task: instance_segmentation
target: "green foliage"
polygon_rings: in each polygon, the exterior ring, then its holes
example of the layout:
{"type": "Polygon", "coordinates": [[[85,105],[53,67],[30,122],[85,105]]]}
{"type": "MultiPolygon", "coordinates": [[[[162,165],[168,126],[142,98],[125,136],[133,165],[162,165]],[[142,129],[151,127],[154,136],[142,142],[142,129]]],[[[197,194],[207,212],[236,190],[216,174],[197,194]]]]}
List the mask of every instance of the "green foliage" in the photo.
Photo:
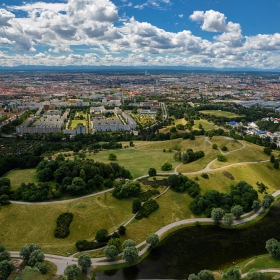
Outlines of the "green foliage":
{"type": "Polygon", "coordinates": [[[30,246],[27,244],[22,247],[20,251],[20,255],[23,259],[28,261],[33,251],[40,250],[41,250],[41,247],[39,245],[35,244],[31,243],[33,244],[30,244],[30,246]]]}
{"type": "Polygon", "coordinates": [[[128,239],[124,241],[122,245],[123,250],[124,249],[128,247],[135,247],[136,246],[136,242],[135,241],[131,239],[128,239]]]}
{"type": "Polygon", "coordinates": [[[218,147],[217,144],[212,144],[212,148],[216,150],[217,150],[218,147]]]}
{"type": "Polygon", "coordinates": [[[121,243],[120,238],[112,238],[108,241],[108,245],[113,245],[119,250],[121,247],[121,243]]]}
{"type": "Polygon", "coordinates": [[[260,280],[264,279],[264,278],[263,274],[259,271],[258,272],[255,268],[251,268],[253,269],[250,269],[247,275],[248,278],[251,279],[260,280]]]}
{"type": "Polygon", "coordinates": [[[274,168],[278,170],[279,168],[279,163],[278,159],[275,159],[274,165],[273,163],[274,168]]]}
{"type": "Polygon", "coordinates": [[[190,274],[188,278],[188,280],[199,280],[199,277],[198,276],[194,274],[190,274]]]}
{"type": "Polygon", "coordinates": [[[126,247],[123,252],[123,259],[129,263],[132,263],[138,260],[139,257],[137,249],[134,247],[126,247]]]}
{"type": "Polygon", "coordinates": [[[9,276],[14,269],[14,265],[10,262],[6,260],[4,260],[0,262],[0,279],[7,280],[9,276]]]}
{"type": "Polygon", "coordinates": [[[119,199],[131,197],[137,197],[139,194],[141,190],[141,186],[139,182],[129,182],[123,185],[116,186],[112,193],[115,198],[119,199]]]}
{"type": "Polygon", "coordinates": [[[140,200],[140,201],[144,202],[148,200],[150,198],[155,195],[159,195],[161,193],[157,190],[149,190],[144,192],[143,192],[138,195],[138,197],[140,200]]]}
{"type": "Polygon", "coordinates": [[[1,195],[0,196],[0,205],[7,205],[11,203],[9,200],[9,196],[5,194],[1,195]]]}
{"type": "Polygon", "coordinates": [[[228,148],[225,146],[224,146],[220,149],[223,151],[228,151],[228,148]]]}
{"type": "Polygon", "coordinates": [[[224,162],[228,161],[227,160],[226,156],[222,155],[223,154],[218,154],[217,157],[218,161],[224,162]]]}
{"type": "Polygon", "coordinates": [[[215,280],[214,275],[211,271],[207,270],[201,270],[198,274],[199,279],[202,280],[215,280]]]}
{"type": "Polygon", "coordinates": [[[271,163],[274,163],[275,162],[275,158],[274,155],[271,155],[270,160],[271,163]]]}
{"type": "Polygon", "coordinates": [[[124,235],[126,233],[126,229],[125,226],[121,225],[118,229],[118,233],[121,235],[124,235]]]}
{"type": "Polygon", "coordinates": [[[269,147],[265,147],[263,151],[264,151],[264,153],[270,156],[272,152],[271,148],[269,147]]]}
{"type": "Polygon", "coordinates": [[[275,200],[274,196],[273,196],[269,194],[265,194],[262,201],[261,202],[261,207],[265,208],[263,209],[268,209],[274,201],[275,200]]]}
{"type": "Polygon", "coordinates": [[[69,265],[65,268],[64,272],[64,275],[68,277],[67,278],[68,280],[72,280],[76,279],[76,278],[81,272],[81,271],[80,267],[75,264],[71,264],[73,265],[69,265]]]}
{"type": "Polygon", "coordinates": [[[159,207],[158,203],[153,199],[149,199],[151,200],[146,201],[143,205],[139,211],[136,215],[135,218],[138,219],[142,219],[143,217],[148,218],[150,214],[158,209],[159,207]]]}
{"type": "Polygon", "coordinates": [[[99,229],[96,234],[95,236],[95,240],[100,243],[102,242],[106,242],[108,239],[108,230],[106,229],[99,229]]]}
{"type": "Polygon", "coordinates": [[[56,228],[54,232],[54,236],[57,238],[65,238],[70,234],[70,230],[69,228],[71,223],[73,219],[73,213],[66,212],[59,215],[56,222],[56,228]]]}
{"type": "Polygon", "coordinates": [[[104,250],[105,257],[111,260],[113,260],[118,256],[118,252],[119,253],[117,248],[115,247],[117,246],[112,245],[108,245],[104,250]]]}
{"type": "Polygon", "coordinates": [[[172,165],[169,163],[164,163],[161,168],[163,171],[170,171],[172,169],[172,165]]]}
{"type": "Polygon", "coordinates": [[[1,243],[0,245],[0,261],[7,260],[11,259],[10,258],[10,254],[1,243]]]}
{"type": "Polygon", "coordinates": [[[139,198],[135,198],[132,203],[132,213],[134,213],[134,214],[138,212],[140,210],[141,206],[141,200],[139,198]]]}
{"type": "Polygon", "coordinates": [[[261,207],[259,202],[256,200],[254,200],[251,208],[256,212],[261,208],[259,207],[261,207]]]}
{"type": "Polygon", "coordinates": [[[116,160],[117,158],[117,156],[115,154],[111,153],[108,155],[108,159],[111,160],[116,160]]]}
{"type": "Polygon", "coordinates": [[[206,173],[202,173],[201,176],[202,178],[207,179],[209,178],[209,175],[206,173]]]}
{"type": "Polygon", "coordinates": [[[231,210],[231,212],[236,219],[240,219],[240,218],[243,213],[243,208],[239,205],[234,206],[231,210]]]}
{"type": "Polygon", "coordinates": [[[152,248],[154,248],[158,245],[159,241],[159,236],[157,234],[153,234],[149,236],[148,236],[146,240],[147,243],[151,245],[149,246],[152,248]]]}
{"type": "Polygon", "coordinates": [[[261,182],[261,183],[258,182],[256,183],[258,187],[258,191],[259,193],[263,193],[267,191],[266,190],[269,188],[261,182]]]}
{"type": "Polygon", "coordinates": [[[92,241],[82,240],[78,240],[75,245],[78,251],[86,251],[100,248],[104,246],[104,243],[99,243],[92,241]]]}
{"type": "Polygon", "coordinates": [[[157,173],[155,168],[150,168],[148,171],[149,176],[151,177],[156,176],[157,173]]]}
{"type": "Polygon", "coordinates": [[[273,258],[278,259],[280,258],[280,241],[279,243],[276,239],[272,238],[273,239],[270,239],[266,241],[266,245],[265,247],[270,254],[271,254],[273,258]]]}
{"type": "Polygon", "coordinates": [[[85,254],[87,253],[80,255],[78,258],[78,262],[79,266],[81,266],[83,270],[86,270],[89,266],[90,268],[92,264],[91,259],[89,255],[90,254],[85,254]]]}
{"type": "Polygon", "coordinates": [[[47,273],[48,269],[48,268],[45,262],[37,262],[34,267],[34,268],[38,268],[41,274],[45,275],[47,273]]]}
{"type": "Polygon", "coordinates": [[[231,226],[234,220],[234,215],[231,213],[227,213],[225,214],[224,215],[223,220],[225,225],[227,226],[231,226]]]}
{"type": "Polygon", "coordinates": [[[214,208],[211,212],[211,217],[213,220],[215,225],[219,225],[219,224],[223,217],[225,213],[223,209],[219,208],[214,208]]]}
{"type": "Polygon", "coordinates": [[[36,263],[41,263],[43,262],[45,257],[43,251],[39,249],[38,249],[36,250],[35,250],[31,253],[28,261],[28,265],[32,267],[34,267],[36,263]]]}
{"type": "Polygon", "coordinates": [[[228,269],[226,273],[223,276],[223,278],[228,278],[232,279],[237,280],[241,278],[241,275],[238,269],[236,268],[232,268],[228,269]]]}

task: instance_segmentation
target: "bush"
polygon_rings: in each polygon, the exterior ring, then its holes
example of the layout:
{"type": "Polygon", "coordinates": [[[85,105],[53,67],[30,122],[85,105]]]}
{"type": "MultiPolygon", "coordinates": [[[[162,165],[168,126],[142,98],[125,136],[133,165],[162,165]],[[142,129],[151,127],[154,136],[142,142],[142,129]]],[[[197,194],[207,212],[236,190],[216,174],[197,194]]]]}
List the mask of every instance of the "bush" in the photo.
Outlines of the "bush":
{"type": "Polygon", "coordinates": [[[151,199],[144,203],[143,205],[135,217],[137,219],[142,219],[143,217],[148,218],[150,214],[154,211],[156,211],[159,207],[158,203],[155,200],[151,199]]]}
{"type": "Polygon", "coordinates": [[[150,198],[155,195],[159,195],[161,193],[157,190],[148,190],[148,191],[140,193],[138,196],[138,197],[140,200],[140,201],[144,202],[148,200],[150,198]]]}
{"type": "Polygon", "coordinates": [[[92,241],[82,240],[78,240],[75,245],[78,251],[84,251],[96,249],[103,247],[107,244],[105,243],[99,243],[92,241]]]}
{"type": "Polygon", "coordinates": [[[95,237],[96,241],[100,243],[100,242],[104,242],[108,241],[108,230],[106,229],[99,229],[96,234],[95,237]]]}
{"type": "Polygon", "coordinates": [[[206,173],[202,173],[201,176],[202,178],[207,179],[209,178],[209,175],[206,173]]]}
{"type": "Polygon", "coordinates": [[[228,151],[228,148],[225,146],[224,146],[220,149],[223,151],[228,151]]]}
{"type": "Polygon", "coordinates": [[[224,171],[223,174],[224,176],[232,180],[234,180],[234,178],[232,174],[226,171],[224,171]]]}
{"type": "Polygon", "coordinates": [[[218,155],[217,156],[218,161],[225,162],[227,161],[227,159],[224,155],[220,154],[218,155]]]}
{"type": "Polygon", "coordinates": [[[217,144],[213,144],[212,147],[213,149],[217,149],[217,147],[218,149],[217,144]]]}
{"type": "Polygon", "coordinates": [[[172,165],[169,163],[164,163],[161,168],[163,171],[168,171],[172,169],[172,165]]]}
{"type": "Polygon", "coordinates": [[[121,235],[124,235],[126,233],[126,229],[125,226],[121,225],[118,229],[118,233],[121,235]]]}
{"type": "Polygon", "coordinates": [[[68,212],[67,212],[59,215],[56,222],[57,225],[55,230],[54,235],[57,238],[65,238],[70,234],[70,230],[69,228],[71,223],[73,219],[73,214],[68,212]]]}

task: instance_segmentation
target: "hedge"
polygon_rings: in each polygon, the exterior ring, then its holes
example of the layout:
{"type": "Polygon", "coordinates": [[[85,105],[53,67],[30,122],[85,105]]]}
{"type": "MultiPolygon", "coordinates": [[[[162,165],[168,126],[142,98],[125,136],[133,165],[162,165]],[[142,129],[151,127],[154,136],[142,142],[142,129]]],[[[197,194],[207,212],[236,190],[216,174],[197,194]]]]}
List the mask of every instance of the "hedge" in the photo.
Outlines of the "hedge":
{"type": "Polygon", "coordinates": [[[71,223],[73,219],[73,213],[67,212],[65,213],[60,214],[58,218],[57,219],[56,224],[57,224],[56,228],[54,232],[54,236],[57,238],[65,238],[70,234],[70,230],[69,228],[71,223]]]}
{"type": "Polygon", "coordinates": [[[84,251],[96,249],[103,247],[107,244],[105,243],[99,243],[92,241],[82,240],[78,240],[75,245],[78,251],[84,251]]]}
{"type": "Polygon", "coordinates": [[[157,202],[153,199],[146,201],[141,208],[135,217],[137,219],[142,219],[143,217],[148,218],[151,213],[159,208],[159,206],[157,202]]]}

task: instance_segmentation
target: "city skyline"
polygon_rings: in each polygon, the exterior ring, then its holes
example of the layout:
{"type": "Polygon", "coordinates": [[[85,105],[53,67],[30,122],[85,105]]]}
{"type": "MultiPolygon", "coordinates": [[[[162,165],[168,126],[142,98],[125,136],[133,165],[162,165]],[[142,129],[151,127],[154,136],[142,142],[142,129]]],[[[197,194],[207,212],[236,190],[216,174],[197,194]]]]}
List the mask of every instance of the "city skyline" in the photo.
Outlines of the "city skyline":
{"type": "Polygon", "coordinates": [[[231,0],[227,1],[163,0],[91,0],[87,1],[81,0],[34,2],[24,2],[16,0],[12,0],[8,2],[0,1],[0,63],[1,67],[26,66],[142,66],[146,67],[161,66],[173,66],[193,68],[242,69],[280,70],[280,36],[278,32],[280,24],[279,14],[280,4],[277,0],[270,0],[269,5],[264,0],[239,2],[231,0]]]}

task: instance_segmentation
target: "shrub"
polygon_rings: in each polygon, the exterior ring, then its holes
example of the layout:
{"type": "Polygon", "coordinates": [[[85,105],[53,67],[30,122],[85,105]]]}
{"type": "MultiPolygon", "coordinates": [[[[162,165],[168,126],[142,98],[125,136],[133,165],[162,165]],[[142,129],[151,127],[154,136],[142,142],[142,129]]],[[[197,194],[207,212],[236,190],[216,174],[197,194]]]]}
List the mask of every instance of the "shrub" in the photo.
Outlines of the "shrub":
{"type": "Polygon", "coordinates": [[[71,223],[73,219],[73,214],[68,212],[67,212],[59,215],[56,222],[57,225],[55,230],[54,235],[57,238],[65,238],[70,234],[70,230],[69,228],[71,223]]]}
{"type": "Polygon", "coordinates": [[[220,149],[223,151],[228,151],[228,148],[225,146],[224,146],[220,149]]]}
{"type": "Polygon", "coordinates": [[[224,155],[220,154],[218,154],[217,157],[218,161],[225,162],[227,161],[227,159],[224,155]]]}
{"type": "Polygon", "coordinates": [[[99,229],[96,234],[95,237],[96,241],[100,243],[100,242],[104,242],[108,241],[108,230],[106,229],[99,229]]]}
{"type": "Polygon", "coordinates": [[[124,235],[126,233],[126,229],[125,226],[121,225],[118,229],[118,233],[121,235],[124,235]]]}
{"type": "Polygon", "coordinates": [[[213,149],[217,149],[217,147],[218,149],[217,144],[213,144],[212,147],[213,149]]]}
{"type": "Polygon", "coordinates": [[[106,243],[97,243],[93,241],[82,240],[78,240],[75,245],[78,251],[84,251],[96,249],[100,248],[105,246],[106,243]]]}
{"type": "Polygon", "coordinates": [[[172,169],[172,165],[169,163],[164,163],[161,168],[163,171],[168,171],[172,169]]]}
{"type": "Polygon", "coordinates": [[[148,190],[148,191],[140,193],[138,196],[138,197],[140,200],[140,201],[144,202],[148,200],[150,198],[155,195],[159,195],[161,193],[157,190],[148,190]]]}
{"type": "Polygon", "coordinates": [[[234,178],[232,174],[226,171],[224,171],[223,174],[224,176],[232,180],[234,180],[234,178]]]}
{"type": "Polygon", "coordinates": [[[148,218],[151,213],[159,208],[159,206],[157,202],[155,200],[151,199],[144,203],[143,205],[135,217],[137,219],[142,219],[143,217],[148,218]]]}
{"type": "Polygon", "coordinates": [[[208,179],[209,177],[210,176],[206,173],[202,173],[201,176],[203,178],[208,179]]]}

